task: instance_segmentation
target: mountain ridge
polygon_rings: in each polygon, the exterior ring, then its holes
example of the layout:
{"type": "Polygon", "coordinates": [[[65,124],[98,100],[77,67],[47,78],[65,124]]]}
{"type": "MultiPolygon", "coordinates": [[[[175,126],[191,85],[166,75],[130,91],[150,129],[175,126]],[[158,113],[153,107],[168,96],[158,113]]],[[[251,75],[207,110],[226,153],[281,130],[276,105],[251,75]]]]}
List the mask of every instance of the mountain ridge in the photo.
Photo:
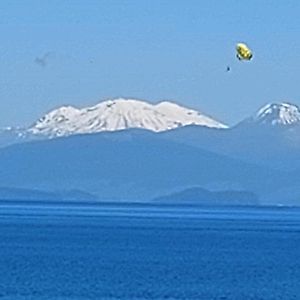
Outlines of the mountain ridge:
{"type": "Polygon", "coordinates": [[[213,118],[194,109],[185,107],[170,101],[164,101],[154,104],[141,100],[119,98],[115,99],[102,101],[95,105],[82,108],[77,108],[71,105],[64,105],[50,111],[27,128],[15,127],[0,128],[0,146],[7,145],[17,142],[24,142],[37,139],[44,139],[56,137],[62,137],[77,134],[88,134],[100,132],[108,132],[138,128],[149,130],[158,133],[182,128],[188,126],[194,126],[225,131],[238,128],[239,130],[246,127],[246,130],[260,128],[264,129],[268,127],[283,130],[291,130],[295,128],[300,128],[300,110],[297,105],[286,102],[270,103],[261,107],[256,113],[249,117],[232,126],[228,126],[221,122],[217,121],[213,118]]]}
{"type": "Polygon", "coordinates": [[[0,149],[0,163],[2,167],[0,171],[0,179],[3,186],[30,189],[34,188],[49,191],[61,189],[68,190],[79,189],[108,200],[133,199],[144,199],[171,192],[175,189],[196,185],[212,189],[222,189],[226,188],[252,190],[260,189],[262,177],[266,179],[272,172],[263,168],[193,147],[165,140],[153,132],[136,130],[110,133],[99,133],[88,135],[77,135],[61,138],[17,144],[0,149]]]}
{"type": "Polygon", "coordinates": [[[227,126],[198,111],[185,107],[169,101],[163,101],[156,104],[152,104],[145,101],[132,99],[118,98],[118,99],[103,101],[93,106],[81,108],[81,109],[71,106],[63,106],[49,112],[32,125],[28,130],[29,133],[36,135],[44,135],[52,137],[72,135],[73,134],[82,134],[121,130],[135,128],[142,128],[157,132],[165,131],[192,124],[209,127],[218,128],[227,128],[227,126]]]}
{"type": "Polygon", "coordinates": [[[155,202],[161,203],[180,204],[187,204],[210,205],[259,205],[259,198],[254,193],[246,191],[227,190],[213,191],[213,192],[206,189],[201,188],[197,187],[192,187],[184,190],[178,191],[170,194],[159,196],[152,200],[155,202]]]}
{"type": "Polygon", "coordinates": [[[300,109],[297,105],[284,101],[285,102],[271,103],[267,104],[258,109],[256,113],[250,117],[246,118],[235,126],[240,126],[244,124],[251,125],[258,125],[278,127],[291,127],[300,125],[300,109]]]}
{"type": "MultiPolygon", "coordinates": [[[[294,113],[297,115],[298,108],[289,110],[291,104],[276,104],[262,109],[255,116],[260,117],[258,122],[254,119],[250,122],[243,122],[233,127],[225,129],[188,124],[171,130],[159,131],[152,131],[147,128],[131,128],[116,130],[55,136],[41,135],[18,129],[18,142],[13,142],[14,129],[8,128],[3,132],[13,146],[0,148],[0,162],[2,167],[0,178],[3,185],[10,187],[46,190],[50,191],[59,189],[60,185],[66,190],[77,188],[108,200],[121,199],[123,194],[129,200],[155,196],[156,191],[161,195],[171,193],[176,189],[197,186],[208,190],[241,189],[256,193],[264,202],[269,194],[268,202],[281,201],[288,197],[289,203],[297,203],[297,198],[300,194],[297,181],[297,175],[300,169],[300,127],[294,113]],[[283,122],[273,122],[273,117],[279,119],[283,108],[283,122]]],[[[75,107],[65,106],[60,108],[66,118],[69,114],[77,116],[78,111],[75,107]]],[[[179,106],[165,102],[154,105],[174,112],[179,106]]]]}

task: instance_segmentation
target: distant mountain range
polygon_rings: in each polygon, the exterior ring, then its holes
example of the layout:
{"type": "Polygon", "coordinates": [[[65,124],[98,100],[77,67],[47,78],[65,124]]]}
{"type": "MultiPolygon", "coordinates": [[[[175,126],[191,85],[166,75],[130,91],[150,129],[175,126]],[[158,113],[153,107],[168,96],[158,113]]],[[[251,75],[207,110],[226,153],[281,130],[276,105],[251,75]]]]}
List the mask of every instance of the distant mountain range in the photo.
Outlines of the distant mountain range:
{"type": "Polygon", "coordinates": [[[152,104],[140,100],[119,98],[121,99],[117,99],[104,101],[96,105],[79,109],[72,106],[63,106],[53,110],[46,114],[27,128],[17,128],[9,127],[0,129],[0,146],[23,141],[68,136],[76,134],[88,134],[102,132],[109,132],[130,129],[144,129],[155,132],[163,132],[188,126],[195,126],[199,128],[228,129],[227,130],[238,128],[253,129],[279,128],[291,131],[295,127],[300,128],[300,109],[295,105],[287,103],[269,104],[259,109],[255,115],[249,117],[242,121],[237,125],[230,127],[199,111],[184,107],[172,102],[166,101],[156,104],[152,104]]]}
{"type": "Polygon", "coordinates": [[[300,111],[298,107],[294,105],[286,103],[280,104],[269,104],[262,108],[253,116],[247,118],[236,125],[230,128],[219,130],[197,126],[188,126],[182,127],[176,130],[162,133],[163,136],[174,141],[197,147],[245,161],[270,167],[275,169],[290,170],[300,169],[300,111]]]}
{"type": "Polygon", "coordinates": [[[260,205],[259,200],[257,196],[253,193],[245,191],[229,191],[231,190],[223,191],[217,191],[213,192],[200,188],[189,188],[182,191],[177,192],[155,198],[153,201],[159,203],[166,203],[189,204],[216,205],[260,205]]]}
{"type": "Polygon", "coordinates": [[[43,116],[27,128],[17,128],[9,127],[0,129],[0,147],[9,145],[14,143],[58,137],[63,137],[78,134],[88,134],[102,132],[110,132],[129,129],[144,129],[156,132],[160,132],[191,125],[204,126],[210,128],[228,128],[226,125],[198,111],[181,106],[173,102],[166,101],[156,104],[152,104],[140,100],[119,98],[121,99],[117,99],[104,101],[96,105],[79,109],[72,106],[63,106],[53,110],[43,116]]]}
{"type": "Polygon", "coordinates": [[[82,201],[83,198],[86,201],[93,201],[93,202],[98,200],[96,196],[90,194],[79,190],[61,191],[56,191],[48,192],[35,189],[17,188],[4,188],[0,187],[0,192],[1,200],[12,201],[55,201],[59,202],[64,201],[82,201]]]}
{"type": "Polygon", "coordinates": [[[200,186],[217,189],[235,189],[258,190],[262,192],[261,182],[271,174],[268,169],[249,164],[204,150],[167,140],[152,132],[137,129],[110,133],[87,134],[47,140],[16,144],[0,149],[0,181],[2,186],[9,187],[16,187],[49,191],[78,189],[96,195],[104,200],[120,199],[127,200],[144,200],[191,186],[200,186]]]}
{"type": "Polygon", "coordinates": [[[106,131],[113,131],[134,128],[141,128],[157,132],[164,131],[192,124],[216,128],[226,128],[225,125],[197,111],[183,107],[171,102],[162,102],[155,105],[142,101],[131,99],[116,99],[102,102],[94,106],[80,109],[70,106],[63,106],[48,113],[34,124],[29,130],[29,133],[46,135],[51,137],[78,134],[94,133],[106,131]]]}
{"type": "Polygon", "coordinates": [[[45,191],[52,193],[58,190],[78,190],[106,201],[148,201],[153,198],[188,190],[192,187],[208,190],[235,193],[253,193],[262,204],[277,204],[300,205],[300,184],[298,179],[300,174],[300,111],[297,106],[287,103],[269,104],[258,110],[256,114],[245,119],[233,127],[229,127],[197,111],[183,107],[171,102],[162,102],[156,105],[136,100],[115,99],[103,102],[95,106],[81,109],[63,106],[47,114],[28,128],[24,129],[5,128],[0,133],[0,180],[2,187],[45,191]]]}

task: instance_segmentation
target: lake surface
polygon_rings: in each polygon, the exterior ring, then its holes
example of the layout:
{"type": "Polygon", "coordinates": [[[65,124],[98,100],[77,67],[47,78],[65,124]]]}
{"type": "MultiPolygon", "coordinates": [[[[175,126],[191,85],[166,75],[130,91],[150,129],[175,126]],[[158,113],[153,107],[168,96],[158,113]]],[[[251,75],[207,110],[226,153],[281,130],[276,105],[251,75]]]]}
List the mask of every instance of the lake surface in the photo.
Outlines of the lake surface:
{"type": "Polygon", "coordinates": [[[28,299],[74,299],[201,299],[238,300],[251,299],[300,299],[300,210],[284,208],[214,208],[167,206],[119,205],[83,205],[16,203],[1,203],[0,211],[0,300],[11,299],[15,300],[28,299]]]}

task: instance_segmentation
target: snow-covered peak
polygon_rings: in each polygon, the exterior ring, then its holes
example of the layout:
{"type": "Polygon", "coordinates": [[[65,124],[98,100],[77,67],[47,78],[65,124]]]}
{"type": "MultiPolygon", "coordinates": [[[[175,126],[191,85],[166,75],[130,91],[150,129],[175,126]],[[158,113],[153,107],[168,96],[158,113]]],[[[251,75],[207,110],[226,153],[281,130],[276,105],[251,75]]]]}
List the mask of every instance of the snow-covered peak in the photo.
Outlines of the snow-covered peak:
{"type": "Polygon", "coordinates": [[[48,113],[34,124],[29,130],[32,134],[41,134],[51,136],[63,136],[82,133],[92,133],[104,131],[113,131],[131,128],[139,128],[146,129],[157,132],[173,129],[182,126],[191,125],[191,124],[216,128],[226,128],[225,125],[195,110],[183,107],[172,102],[165,101],[157,104],[151,104],[147,102],[133,99],[127,99],[119,98],[98,103],[97,105],[80,109],[70,106],[63,106],[48,113]]]}
{"type": "Polygon", "coordinates": [[[71,106],[63,106],[50,112],[40,119],[38,122],[48,122],[51,120],[53,120],[59,123],[62,122],[69,120],[76,117],[80,112],[81,111],[76,108],[71,106]]]}
{"type": "Polygon", "coordinates": [[[265,106],[261,108],[253,118],[253,121],[257,123],[269,125],[295,125],[296,123],[300,123],[300,110],[298,106],[288,103],[274,103],[266,105],[265,106]]]}

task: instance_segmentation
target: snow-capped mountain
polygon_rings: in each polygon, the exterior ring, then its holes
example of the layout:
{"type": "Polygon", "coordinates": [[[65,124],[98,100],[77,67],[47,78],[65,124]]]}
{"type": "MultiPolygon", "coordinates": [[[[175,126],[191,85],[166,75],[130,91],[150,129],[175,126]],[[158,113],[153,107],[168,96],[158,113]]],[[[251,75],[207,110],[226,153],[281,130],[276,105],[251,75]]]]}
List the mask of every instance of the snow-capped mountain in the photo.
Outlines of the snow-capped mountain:
{"type": "Polygon", "coordinates": [[[94,133],[104,131],[113,131],[131,128],[140,128],[150,130],[156,132],[164,131],[192,124],[214,128],[226,128],[227,126],[195,110],[180,106],[174,103],[166,101],[155,104],[151,104],[144,101],[119,98],[121,99],[110,100],[102,102],[94,106],[80,109],[72,106],[63,106],[48,113],[34,124],[28,131],[35,135],[44,135],[52,137],[59,136],[65,136],[75,134],[79,134],[94,133]]]}
{"type": "Polygon", "coordinates": [[[258,111],[255,115],[245,121],[249,122],[247,123],[252,123],[265,125],[278,126],[285,126],[289,127],[294,126],[300,124],[300,111],[299,107],[293,104],[282,102],[284,103],[276,103],[268,104],[264,106],[260,109],[258,111]]]}

